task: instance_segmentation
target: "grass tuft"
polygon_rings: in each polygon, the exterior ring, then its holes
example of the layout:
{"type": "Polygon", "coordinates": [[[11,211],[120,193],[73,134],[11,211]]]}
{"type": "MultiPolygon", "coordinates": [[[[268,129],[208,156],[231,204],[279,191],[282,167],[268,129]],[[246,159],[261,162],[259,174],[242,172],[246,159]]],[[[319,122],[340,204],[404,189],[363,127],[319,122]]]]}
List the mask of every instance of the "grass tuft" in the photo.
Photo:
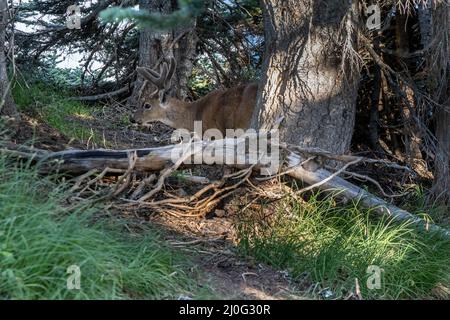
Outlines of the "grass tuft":
{"type": "Polygon", "coordinates": [[[25,165],[12,162],[4,156],[0,156],[0,244],[0,299],[84,299],[173,298],[180,294],[186,295],[193,288],[193,282],[185,272],[189,265],[188,261],[165,245],[158,234],[152,229],[148,229],[144,234],[130,236],[119,223],[108,222],[114,219],[94,219],[96,214],[104,210],[100,207],[93,207],[89,205],[68,205],[64,200],[65,186],[57,186],[49,179],[38,176],[36,172],[25,165]],[[81,290],[69,290],[66,285],[70,274],[66,272],[71,265],[79,266],[81,273],[81,290]]]}
{"type": "Polygon", "coordinates": [[[91,141],[98,142],[100,139],[94,128],[81,124],[94,118],[94,108],[77,101],[71,100],[70,95],[66,90],[39,80],[33,80],[26,84],[20,82],[16,82],[12,90],[12,94],[17,105],[21,111],[31,112],[36,114],[48,124],[70,139],[76,139],[82,141],[91,141]]]}
{"type": "Polygon", "coordinates": [[[238,226],[239,246],[242,252],[254,256],[258,260],[279,268],[288,270],[297,279],[306,278],[314,283],[319,283],[321,289],[330,288],[334,298],[344,298],[355,292],[357,278],[364,299],[377,299],[426,298],[431,296],[437,287],[449,289],[450,285],[450,241],[435,236],[420,234],[408,223],[395,224],[386,219],[376,219],[369,209],[363,209],[356,203],[347,204],[337,203],[334,197],[330,196],[320,199],[319,195],[314,195],[305,203],[299,203],[291,198],[281,205],[270,221],[259,219],[243,219],[238,226]],[[380,270],[380,288],[375,273],[380,270]]]}

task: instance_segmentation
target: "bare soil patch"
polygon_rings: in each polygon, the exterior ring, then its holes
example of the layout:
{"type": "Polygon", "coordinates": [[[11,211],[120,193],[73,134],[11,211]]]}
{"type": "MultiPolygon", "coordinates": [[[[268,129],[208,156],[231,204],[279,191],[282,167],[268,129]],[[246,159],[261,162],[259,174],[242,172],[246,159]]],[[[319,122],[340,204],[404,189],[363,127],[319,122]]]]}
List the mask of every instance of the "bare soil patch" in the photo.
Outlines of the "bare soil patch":
{"type": "Polygon", "coordinates": [[[171,245],[193,256],[198,271],[197,276],[198,285],[206,285],[210,287],[218,298],[229,299],[261,300],[268,299],[307,299],[307,295],[301,295],[301,292],[306,292],[311,284],[294,281],[285,271],[276,270],[266,265],[256,262],[250,257],[244,257],[238,253],[235,244],[235,228],[232,217],[228,216],[203,219],[195,219],[189,218],[181,219],[165,215],[155,215],[148,220],[160,226],[167,231],[166,238],[171,245]]]}

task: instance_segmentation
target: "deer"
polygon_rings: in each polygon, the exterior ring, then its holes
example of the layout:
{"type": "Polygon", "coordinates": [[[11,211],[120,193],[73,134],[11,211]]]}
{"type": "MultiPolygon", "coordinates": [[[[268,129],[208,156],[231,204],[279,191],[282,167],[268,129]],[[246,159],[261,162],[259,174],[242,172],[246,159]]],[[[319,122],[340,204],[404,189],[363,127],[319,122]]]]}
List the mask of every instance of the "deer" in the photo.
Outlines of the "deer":
{"type": "Polygon", "coordinates": [[[202,121],[202,133],[209,129],[218,129],[225,137],[227,129],[241,129],[245,130],[249,128],[252,115],[255,108],[258,85],[254,83],[247,84],[224,90],[216,90],[193,102],[189,102],[167,96],[176,68],[176,62],[173,57],[160,64],[159,71],[148,68],[138,67],[136,72],[146,80],[154,85],[156,89],[150,96],[151,98],[142,103],[143,107],[140,108],[131,116],[130,121],[142,126],[149,126],[150,124],[158,121],[175,129],[184,129],[194,132],[194,121],[202,121]]]}

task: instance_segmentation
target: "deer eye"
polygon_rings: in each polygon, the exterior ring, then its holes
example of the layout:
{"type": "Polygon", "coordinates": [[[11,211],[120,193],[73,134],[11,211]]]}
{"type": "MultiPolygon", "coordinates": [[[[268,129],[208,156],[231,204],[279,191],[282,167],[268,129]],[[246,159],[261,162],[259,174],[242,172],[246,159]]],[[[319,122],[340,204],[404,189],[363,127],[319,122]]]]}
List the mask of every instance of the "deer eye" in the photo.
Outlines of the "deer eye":
{"type": "Polygon", "coordinates": [[[148,110],[152,108],[152,105],[147,103],[144,105],[144,109],[148,110]]]}

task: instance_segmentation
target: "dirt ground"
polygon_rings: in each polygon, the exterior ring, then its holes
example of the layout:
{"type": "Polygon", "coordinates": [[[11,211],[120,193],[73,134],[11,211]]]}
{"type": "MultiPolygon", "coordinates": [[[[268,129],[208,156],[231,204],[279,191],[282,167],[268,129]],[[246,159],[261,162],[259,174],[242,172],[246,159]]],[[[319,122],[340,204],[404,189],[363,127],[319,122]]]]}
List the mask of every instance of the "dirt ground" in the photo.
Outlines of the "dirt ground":
{"type": "MultiPolygon", "coordinates": [[[[184,252],[193,259],[197,269],[192,271],[196,276],[198,285],[207,287],[211,289],[215,298],[224,299],[307,299],[312,296],[307,294],[314,285],[310,283],[292,280],[287,272],[276,270],[266,265],[258,263],[247,257],[240,255],[236,248],[235,241],[236,232],[234,222],[235,216],[223,203],[219,210],[220,214],[213,212],[205,218],[181,218],[163,214],[150,214],[135,211],[119,212],[125,216],[132,214],[142,220],[142,223],[150,223],[162,229],[165,238],[170,245],[184,252]]],[[[55,151],[71,148],[79,149],[94,148],[108,148],[121,149],[158,146],[168,144],[170,140],[171,130],[163,125],[157,124],[143,131],[131,126],[124,128],[115,122],[120,117],[111,110],[107,115],[104,110],[95,119],[90,121],[74,119],[67,119],[71,121],[79,121],[81,126],[95,128],[97,132],[102,138],[102,145],[98,143],[89,143],[69,139],[41,121],[28,116],[23,115],[21,122],[17,124],[15,134],[9,137],[13,142],[22,143],[33,141],[33,145],[38,148],[55,151]]],[[[208,175],[217,176],[223,173],[220,167],[215,169],[204,169],[208,175]]],[[[179,297],[183,299],[190,297],[179,297]]]]}
{"type": "Polygon", "coordinates": [[[214,217],[207,219],[196,219],[186,218],[181,220],[167,215],[156,215],[149,220],[167,230],[166,237],[167,241],[174,247],[188,253],[189,256],[193,256],[197,267],[197,281],[199,285],[208,285],[213,291],[215,296],[226,299],[244,299],[248,300],[255,299],[261,300],[268,299],[306,299],[298,293],[308,290],[308,284],[294,281],[290,277],[287,272],[275,270],[263,264],[258,263],[249,258],[239,255],[234,244],[234,226],[231,217],[214,217]]]}

